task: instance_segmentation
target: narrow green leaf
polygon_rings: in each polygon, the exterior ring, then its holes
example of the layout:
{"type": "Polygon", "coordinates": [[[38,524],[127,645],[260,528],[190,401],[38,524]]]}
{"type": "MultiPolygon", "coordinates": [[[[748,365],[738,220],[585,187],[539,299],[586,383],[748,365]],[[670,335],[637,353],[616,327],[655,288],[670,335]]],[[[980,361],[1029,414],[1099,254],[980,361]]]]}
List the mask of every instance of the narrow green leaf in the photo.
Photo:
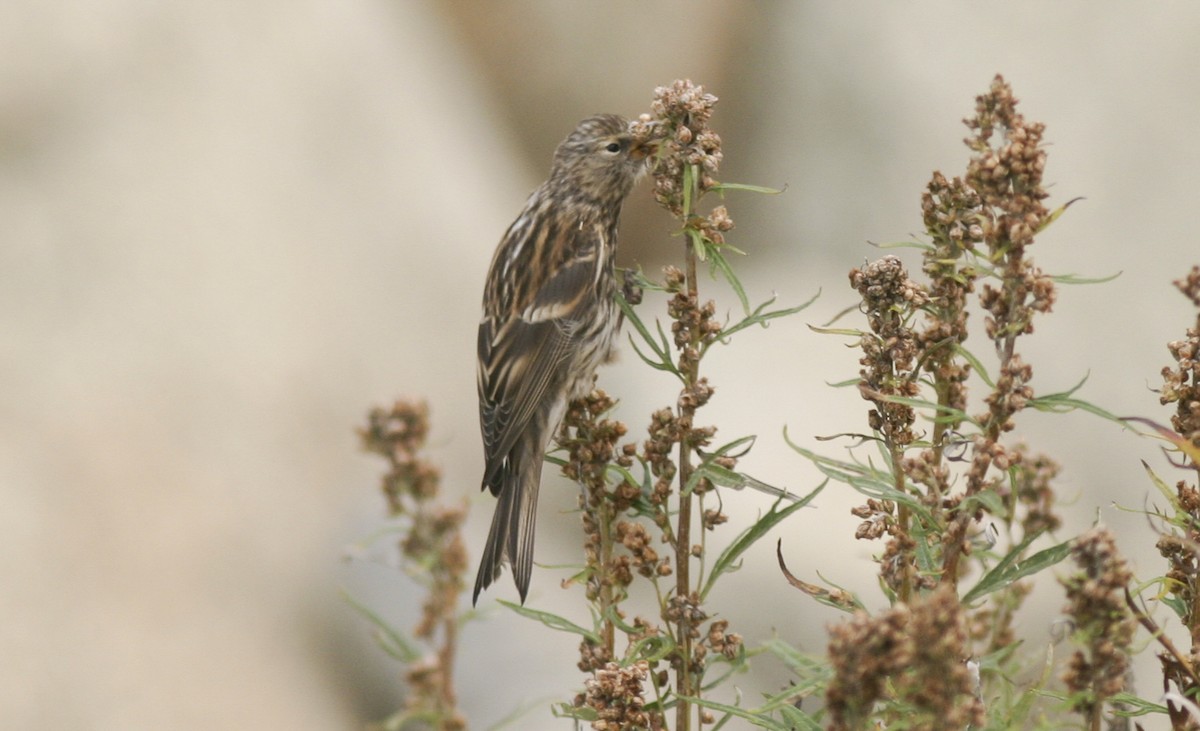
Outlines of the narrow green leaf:
{"type": "Polygon", "coordinates": [[[1077,197],[1068,201],[1054,210],[1045,218],[1037,229],[1037,233],[1040,233],[1048,228],[1052,224],[1072,205],[1086,199],[1082,197],[1077,197]]]}
{"type": "Polygon", "coordinates": [[[366,605],[358,601],[345,590],[340,590],[341,596],[351,607],[370,622],[376,628],[378,641],[382,649],[393,658],[405,663],[411,663],[422,657],[422,653],[400,632],[391,627],[384,619],[366,605]]]}
{"type": "Polygon", "coordinates": [[[696,468],[684,488],[683,493],[688,495],[694,489],[700,478],[706,478],[718,486],[735,488],[742,486],[743,482],[740,475],[735,471],[716,464],[702,464],[696,468]]]}
{"type": "Polygon", "coordinates": [[[905,397],[887,394],[872,394],[873,399],[884,402],[906,405],[921,410],[927,410],[937,412],[940,416],[932,417],[934,421],[938,420],[959,422],[964,421],[969,421],[970,417],[963,411],[949,406],[925,399],[905,397]]]}
{"type": "Polygon", "coordinates": [[[1019,556],[1037,536],[1036,534],[1027,538],[1017,545],[962,598],[963,604],[968,604],[993,592],[1004,588],[1025,577],[1043,570],[1059,563],[1069,555],[1071,541],[1066,541],[1038,552],[1023,560],[1018,560],[1019,556]]]}
{"type": "Polygon", "coordinates": [[[683,215],[685,219],[691,216],[692,212],[693,194],[697,171],[695,165],[686,165],[683,171],[683,215]]]}
{"type": "Polygon", "coordinates": [[[781,189],[776,189],[767,187],[736,183],[719,183],[708,189],[712,191],[722,192],[732,190],[745,191],[771,195],[781,194],[787,188],[781,189]]]}
{"type": "Polygon", "coordinates": [[[1070,390],[1072,391],[1035,397],[1028,402],[1031,407],[1043,412],[1058,413],[1064,413],[1076,410],[1084,411],[1121,425],[1125,427],[1125,420],[1100,407],[1083,400],[1069,397],[1075,389],[1070,390]]]}
{"type": "Polygon", "coordinates": [[[1178,512],[1181,508],[1177,493],[1162,480],[1143,459],[1141,464],[1153,483],[1163,496],[1167,499],[1174,510],[1178,512]]]}
{"type": "Polygon", "coordinates": [[[649,365],[660,370],[668,370],[678,374],[673,365],[665,336],[660,324],[656,318],[655,322],[659,337],[656,339],[638,316],[633,306],[628,303],[622,295],[617,293],[617,302],[625,317],[633,326],[646,344],[657,357],[657,360],[649,358],[639,350],[631,334],[629,338],[631,343],[640,357],[649,365]]]}
{"type": "Polygon", "coordinates": [[[745,709],[736,706],[720,703],[706,699],[679,695],[679,699],[687,701],[692,704],[731,715],[748,721],[756,727],[768,729],[775,731],[791,731],[791,727],[784,725],[780,722],[758,711],[745,709]]]}
{"type": "Polygon", "coordinates": [[[799,650],[789,643],[778,638],[773,638],[763,643],[765,649],[780,660],[788,667],[798,674],[802,675],[813,669],[816,664],[811,657],[799,650]]]}
{"type": "Polygon", "coordinates": [[[708,458],[734,455],[736,457],[741,457],[748,453],[753,447],[757,439],[756,435],[747,435],[736,439],[721,446],[707,453],[708,458]],[[741,450],[734,454],[735,450],[741,450]]]}
{"type": "Polygon", "coordinates": [[[994,389],[995,385],[994,381],[987,372],[987,370],[974,354],[960,345],[954,345],[954,352],[964,358],[990,389],[994,389]]]}
{"type": "Polygon", "coordinates": [[[684,230],[690,240],[694,252],[698,259],[703,262],[708,260],[709,255],[712,251],[711,247],[707,245],[707,241],[700,231],[690,227],[684,230]]]}
{"type": "Polygon", "coordinates": [[[724,242],[720,244],[712,243],[713,246],[724,252],[729,252],[741,256],[745,256],[747,255],[745,251],[727,242],[724,242]]]}
{"type": "Polygon", "coordinates": [[[713,248],[711,251],[712,257],[711,266],[720,271],[733,289],[738,297],[744,311],[747,316],[751,315],[751,310],[748,297],[743,286],[738,278],[719,249],[713,248]]]}
{"type": "Polygon", "coordinates": [[[826,385],[832,388],[844,388],[854,386],[858,386],[862,381],[861,377],[856,377],[843,381],[832,383],[826,382],[826,385]]]}
{"type": "Polygon", "coordinates": [[[914,249],[924,251],[932,251],[935,247],[930,243],[912,240],[914,241],[902,241],[885,243],[881,243],[868,242],[868,244],[876,248],[884,250],[893,249],[914,249]]]}
{"type": "Polygon", "coordinates": [[[766,328],[771,320],[795,314],[807,308],[819,297],[819,293],[809,300],[797,306],[764,312],[764,308],[773,303],[777,298],[773,297],[757,307],[751,314],[734,324],[723,328],[719,334],[719,341],[726,344],[730,335],[756,325],[766,328]]]}
{"type": "Polygon", "coordinates": [[[961,508],[964,512],[973,513],[977,504],[987,512],[993,515],[1002,516],[1007,513],[1007,507],[1004,503],[1002,498],[994,491],[989,489],[985,489],[968,497],[964,500],[961,508]]]}
{"type": "Polygon", "coordinates": [[[672,362],[665,360],[660,361],[652,359],[644,353],[641,350],[635,341],[630,336],[630,343],[636,354],[643,362],[654,369],[671,373],[682,379],[684,375],[679,372],[672,362]]]}
{"type": "MultiPolygon", "coordinates": [[[[665,659],[676,650],[676,646],[671,635],[667,634],[651,635],[644,637],[631,646],[625,656],[646,660],[652,663],[665,659]]],[[[631,636],[636,636],[640,630],[631,630],[626,633],[631,636]]]]}
{"type": "Polygon", "coordinates": [[[860,338],[870,334],[865,331],[859,329],[837,328],[831,328],[808,325],[809,329],[817,333],[822,334],[839,335],[860,338]]]}
{"type": "Polygon", "coordinates": [[[791,704],[780,706],[779,712],[787,724],[787,728],[797,731],[820,731],[823,727],[813,718],[800,709],[791,704]]]}
{"type": "Polygon", "coordinates": [[[801,499],[780,510],[779,507],[782,501],[776,501],[764,516],[743,531],[730,545],[725,548],[714,563],[711,571],[701,592],[701,600],[705,598],[714,585],[718,577],[735,569],[740,556],[775,526],[793,513],[809,504],[826,487],[825,482],[801,499]]]}
{"type": "Polygon", "coordinates": [[[599,635],[557,615],[547,612],[534,609],[503,600],[496,600],[502,605],[520,615],[540,622],[549,628],[578,635],[598,644],[602,641],[599,635]]]}
{"type": "Polygon", "coordinates": [[[820,471],[831,479],[848,485],[857,491],[869,497],[882,500],[888,500],[903,504],[913,512],[917,519],[931,525],[934,519],[928,507],[912,494],[898,490],[894,486],[894,477],[890,472],[881,470],[869,464],[852,463],[833,459],[804,448],[792,442],[785,427],[783,431],[785,442],[795,451],[811,461],[820,471]]]}
{"type": "Polygon", "coordinates": [[[1111,275],[1100,277],[1084,277],[1076,275],[1054,275],[1050,277],[1055,283],[1070,285],[1093,284],[1101,284],[1113,281],[1123,275],[1123,270],[1111,275]]]}

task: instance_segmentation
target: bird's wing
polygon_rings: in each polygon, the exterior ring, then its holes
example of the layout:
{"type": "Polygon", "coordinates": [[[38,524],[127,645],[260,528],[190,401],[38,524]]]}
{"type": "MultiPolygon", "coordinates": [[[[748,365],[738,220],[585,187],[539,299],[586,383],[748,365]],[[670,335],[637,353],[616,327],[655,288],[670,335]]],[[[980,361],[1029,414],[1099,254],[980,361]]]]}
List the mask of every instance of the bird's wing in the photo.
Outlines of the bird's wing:
{"type": "MultiPolygon", "coordinates": [[[[571,360],[579,345],[579,330],[595,295],[602,242],[598,240],[574,246],[575,255],[553,271],[533,292],[527,303],[515,303],[508,313],[485,313],[478,332],[478,383],[481,421],[486,461],[484,483],[490,485],[513,446],[542,410],[549,410],[556,399],[561,398],[571,360]]],[[[604,237],[600,231],[575,230],[572,237],[604,237]]]]}

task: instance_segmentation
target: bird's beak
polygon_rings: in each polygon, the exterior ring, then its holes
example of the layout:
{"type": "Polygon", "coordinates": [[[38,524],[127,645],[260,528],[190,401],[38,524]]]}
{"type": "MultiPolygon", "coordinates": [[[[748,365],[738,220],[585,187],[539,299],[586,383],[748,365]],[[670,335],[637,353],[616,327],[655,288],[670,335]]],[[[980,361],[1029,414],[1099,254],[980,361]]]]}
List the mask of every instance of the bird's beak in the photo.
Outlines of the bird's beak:
{"type": "Polygon", "coordinates": [[[630,156],[633,160],[640,161],[656,153],[661,140],[653,139],[637,142],[630,150],[630,156]]]}

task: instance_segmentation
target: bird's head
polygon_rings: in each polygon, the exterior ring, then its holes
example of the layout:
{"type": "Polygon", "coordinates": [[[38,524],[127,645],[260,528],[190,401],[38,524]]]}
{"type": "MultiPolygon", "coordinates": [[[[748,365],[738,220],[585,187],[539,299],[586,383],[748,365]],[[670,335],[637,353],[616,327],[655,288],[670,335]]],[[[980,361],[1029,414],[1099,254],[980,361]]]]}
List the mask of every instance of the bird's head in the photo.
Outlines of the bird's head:
{"type": "Polygon", "coordinates": [[[604,204],[620,203],[628,194],[637,180],[647,169],[646,161],[653,150],[653,144],[635,139],[627,120],[617,115],[601,114],[584,119],[558,147],[555,153],[551,178],[556,184],[568,186],[583,196],[604,204]]]}

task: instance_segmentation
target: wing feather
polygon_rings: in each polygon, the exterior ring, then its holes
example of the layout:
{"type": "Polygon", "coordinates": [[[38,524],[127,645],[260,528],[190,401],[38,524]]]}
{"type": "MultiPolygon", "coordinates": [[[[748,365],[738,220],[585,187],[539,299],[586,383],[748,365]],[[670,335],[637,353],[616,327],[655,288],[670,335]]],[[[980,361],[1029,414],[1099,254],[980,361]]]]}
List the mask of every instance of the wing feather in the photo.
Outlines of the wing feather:
{"type": "Polygon", "coordinates": [[[583,246],[580,254],[556,270],[536,292],[532,300],[517,313],[506,318],[485,317],[479,328],[478,349],[478,383],[481,421],[486,461],[484,483],[499,488],[494,479],[504,460],[523,433],[539,418],[546,418],[563,394],[574,356],[578,350],[580,325],[585,322],[594,292],[597,246],[583,246]]]}

